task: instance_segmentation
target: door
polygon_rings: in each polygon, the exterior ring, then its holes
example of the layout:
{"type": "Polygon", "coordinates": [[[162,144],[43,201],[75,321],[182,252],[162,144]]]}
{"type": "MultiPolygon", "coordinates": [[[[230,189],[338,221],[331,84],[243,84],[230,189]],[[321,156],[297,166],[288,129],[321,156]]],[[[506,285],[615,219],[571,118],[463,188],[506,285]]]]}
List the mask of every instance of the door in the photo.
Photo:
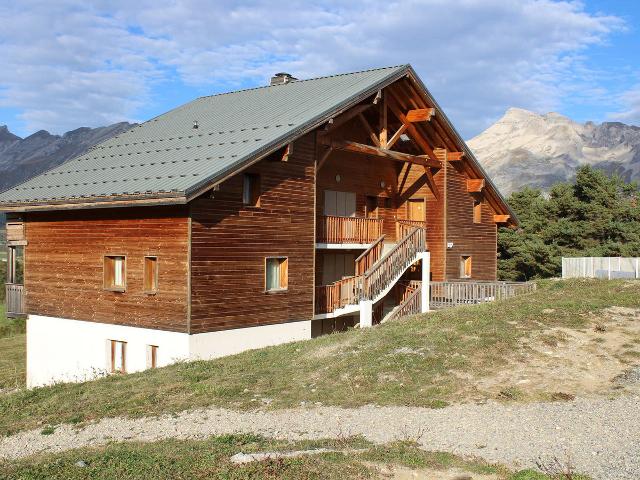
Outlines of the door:
{"type": "Polygon", "coordinates": [[[425,204],[424,199],[409,199],[408,204],[408,219],[415,221],[425,221],[425,204]]]}
{"type": "Polygon", "coordinates": [[[323,256],[323,267],[322,284],[327,285],[347,277],[353,276],[355,273],[355,253],[325,253],[323,256]]]}
{"type": "Polygon", "coordinates": [[[324,193],[324,215],[350,217],[355,217],[356,213],[356,196],[354,192],[344,192],[325,190],[324,193]]]}

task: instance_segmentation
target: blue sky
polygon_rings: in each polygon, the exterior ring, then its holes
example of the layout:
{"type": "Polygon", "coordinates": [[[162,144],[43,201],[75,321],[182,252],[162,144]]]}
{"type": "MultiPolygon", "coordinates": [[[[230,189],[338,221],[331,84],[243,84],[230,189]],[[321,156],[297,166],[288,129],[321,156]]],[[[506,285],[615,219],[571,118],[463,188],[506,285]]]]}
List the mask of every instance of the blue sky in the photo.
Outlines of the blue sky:
{"type": "Polygon", "coordinates": [[[201,95],[266,84],[272,72],[286,71],[303,78],[404,63],[411,63],[464,136],[470,138],[501,117],[508,107],[520,107],[543,113],[555,111],[580,121],[622,121],[640,126],[640,2],[633,0],[558,1],[554,0],[437,0],[379,1],[368,0],[300,2],[174,0],[20,1],[0,0],[0,124],[23,137],[43,128],[57,134],[82,126],[98,126],[124,120],[141,122],[201,95]]]}

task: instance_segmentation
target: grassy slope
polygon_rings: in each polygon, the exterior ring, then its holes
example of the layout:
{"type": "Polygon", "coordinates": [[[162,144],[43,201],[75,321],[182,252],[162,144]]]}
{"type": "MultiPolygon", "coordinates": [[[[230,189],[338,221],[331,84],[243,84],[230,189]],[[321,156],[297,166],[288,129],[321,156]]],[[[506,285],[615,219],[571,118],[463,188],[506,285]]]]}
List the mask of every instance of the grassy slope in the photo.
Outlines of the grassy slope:
{"type": "Polygon", "coordinates": [[[447,453],[421,451],[409,442],[399,442],[378,448],[360,439],[305,442],[269,441],[254,435],[229,435],[202,441],[183,441],[171,440],[152,443],[122,443],[94,449],[82,449],[55,455],[43,455],[15,462],[0,463],[0,477],[22,479],[131,479],[135,478],[178,479],[218,478],[223,479],[345,479],[390,478],[382,475],[373,465],[404,466],[414,470],[446,471],[452,468],[470,474],[493,474],[497,480],[551,480],[548,476],[530,471],[510,472],[504,467],[472,459],[463,459],[447,453]],[[331,453],[287,459],[277,459],[243,465],[233,465],[228,458],[239,452],[289,451],[316,448],[320,447],[344,450],[358,448],[366,451],[355,453],[331,453]],[[83,468],[75,465],[80,459],[88,465],[83,468]]]}
{"type": "Polygon", "coordinates": [[[582,327],[587,324],[586,314],[611,306],[640,307],[640,282],[606,281],[551,281],[542,283],[537,293],[508,301],[443,311],[365,330],[354,330],[317,339],[248,352],[212,361],[186,363],[137,374],[110,377],[82,384],[70,384],[0,395],[0,435],[45,424],[74,423],[115,415],[142,416],[213,405],[235,408],[254,408],[267,403],[273,408],[320,402],[333,405],[354,406],[372,403],[437,407],[479,396],[462,378],[466,375],[478,378],[506,364],[505,356],[515,349],[519,338],[549,326],[582,327]]]}
{"type": "Polygon", "coordinates": [[[0,391],[7,389],[14,389],[24,386],[25,374],[25,345],[26,339],[24,333],[24,320],[8,320],[5,315],[4,304],[0,303],[0,391]]]}

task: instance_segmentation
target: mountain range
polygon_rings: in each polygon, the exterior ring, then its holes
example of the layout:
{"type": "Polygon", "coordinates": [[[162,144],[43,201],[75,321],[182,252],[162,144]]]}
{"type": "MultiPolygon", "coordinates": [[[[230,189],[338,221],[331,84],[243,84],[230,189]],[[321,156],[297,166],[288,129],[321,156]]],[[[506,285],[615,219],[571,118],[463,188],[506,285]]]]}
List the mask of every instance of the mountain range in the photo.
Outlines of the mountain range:
{"type": "Polygon", "coordinates": [[[579,123],[557,113],[538,114],[524,109],[510,108],[503,117],[485,131],[467,142],[500,191],[506,196],[526,186],[547,189],[555,183],[573,179],[577,167],[587,164],[610,173],[617,173],[626,180],[640,180],[640,127],[616,122],[605,122],[597,125],[593,122],[579,123]]]}
{"type": "Polygon", "coordinates": [[[89,148],[105,140],[132,128],[134,124],[123,122],[104,127],[94,128],[83,127],[66,133],[62,135],[53,135],[43,129],[25,138],[20,137],[10,132],[7,126],[0,126],[0,192],[25,180],[61,164],[65,161],[86,152],[89,148]]]}

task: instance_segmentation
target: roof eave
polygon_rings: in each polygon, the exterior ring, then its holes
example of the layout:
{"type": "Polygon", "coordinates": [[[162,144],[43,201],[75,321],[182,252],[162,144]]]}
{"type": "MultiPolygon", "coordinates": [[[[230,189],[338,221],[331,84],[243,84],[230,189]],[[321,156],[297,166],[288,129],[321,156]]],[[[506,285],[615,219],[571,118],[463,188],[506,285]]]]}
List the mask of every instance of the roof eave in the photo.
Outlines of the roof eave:
{"type": "Polygon", "coordinates": [[[122,195],[106,197],[84,197],[69,199],[36,201],[26,202],[4,202],[0,203],[0,212],[18,212],[41,211],[69,210],[80,209],[110,208],[144,206],[179,205],[188,203],[185,194],[181,192],[163,195],[156,194],[138,195],[122,195]]]}
{"type": "Polygon", "coordinates": [[[435,99],[431,94],[423,82],[410,65],[408,67],[409,78],[420,88],[433,104],[437,112],[439,117],[443,119],[447,127],[448,127],[464,150],[465,158],[469,159],[473,167],[477,168],[479,172],[485,180],[488,188],[501,205],[504,207],[505,213],[511,216],[507,225],[517,227],[520,222],[515,212],[506,201],[480,163],[457,130],[455,128],[435,99]]]}

